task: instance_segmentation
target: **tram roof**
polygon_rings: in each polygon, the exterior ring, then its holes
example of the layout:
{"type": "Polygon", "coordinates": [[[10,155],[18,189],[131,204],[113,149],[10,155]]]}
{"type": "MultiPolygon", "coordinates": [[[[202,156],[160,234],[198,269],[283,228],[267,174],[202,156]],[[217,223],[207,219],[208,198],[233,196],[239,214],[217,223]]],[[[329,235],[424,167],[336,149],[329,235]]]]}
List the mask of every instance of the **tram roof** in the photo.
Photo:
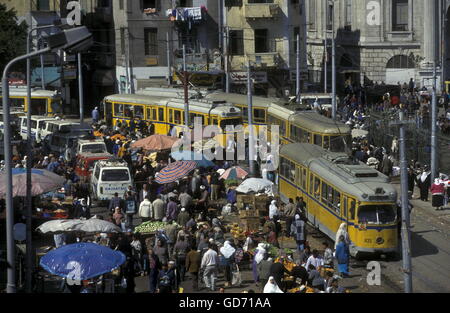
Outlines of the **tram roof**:
{"type": "Polygon", "coordinates": [[[105,97],[104,99],[105,101],[124,102],[128,103],[141,104],[150,105],[165,99],[169,99],[171,97],[169,96],[162,96],[160,95],[156,96],[140,94],[113,94],[115,95],[110,95],[105,97]]]}
{"type": "Polygon", "coordinates": [[[335,135],[338,134],[347,135],[351,134],[351,130],[349,126],[340,122],[335,121],[322,115],[321,115],[314,111],[303,111],[301,112],[297,112],[292,116],[290,118],[290,123],[296,126],[308,129],[313,132],[318,133],[331,134],[335,135]]]}
{"type": "MultiPolygon", "coordinates": [[[[57,91],[47,90],[32,88],[31,91],[31,96],[34,97],[54,97],[59,96],[59,95],[57,91]]],[[[26,97],[27,95],[27,89],[22,86],[10,86],[9,89],[9,96],[12,97],[17,96],[26,97]]],[[[0,89],[0,96],[2,95],[1,88],[0,89]]]]}
{"type": "Polygon", "coordinates": [[[301,143],[295,143],[282,146],[280,149],[280,155],[288,158],[310,169],[316,174],[346,193],[356,196],[359,201],[372,201],[391,202],[396,200],[397,194],[396,190],[389,182],[388,177],[364,164],[360,162],[355,162],[347,155],[343,153],[330,152],[316,145],[301,143]]]}
{"type": "MultiPolygon", "coordinates": [[[[205,96],[206,99],[217,100],[221,100],[229,102],[235,105],[248,105],[248,99],[247,95],[238,94],[232,93],[228,93],[228,94],[224,92],[216,91],[205,96]]],[[[258,107],[269,107],[272,102],[277,101],[277,99],[273,98],[268,98],[257,96],[252,96],[252,105],[258,107]]]]}

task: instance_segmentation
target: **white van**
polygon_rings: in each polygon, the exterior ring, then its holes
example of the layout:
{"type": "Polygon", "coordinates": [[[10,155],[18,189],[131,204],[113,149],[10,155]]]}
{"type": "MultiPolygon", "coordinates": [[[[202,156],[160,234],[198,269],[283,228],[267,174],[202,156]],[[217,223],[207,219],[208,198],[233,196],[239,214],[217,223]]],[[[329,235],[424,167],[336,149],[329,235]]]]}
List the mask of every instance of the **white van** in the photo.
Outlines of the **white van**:
{"type": "MultiPolygon", "coordinates": [[[[36,142],[40,142],[46,136],[42,136],[41,131],[44,126],[46,121],[54,120],[54,117],[33,116],[31,118],[31,134],[32,138],[36,140],[36,142]]],[[[27,129],[27,117],[25,116],[21,116],[20,119],[20,133],[23,139],[23,140],[27,140],[28,136],[27,129]]]]}
{"type": "Polygon", "coordinates": [[[107,153],[107,149],[103,139],[91,139],[89,140],[78,140],[77,148],[76,150],[76,154],[91,153],[107,153]]]}
{"type": "Polygon", "coordinates": [[[69,133],[73,127],[81,125],[79,123],[71,122],[63,120],[58,120],[54,119],[52,120],[48,120],[43,123],[41,128],[40,131],[41,138],[45,138],[47,136],[51,134],[60,133],[69,133]]]}
{"type": "Polygon", "coordinates": [[[112,199],[117,192],[121,198],[129,186],[133,185],[131,174],[128,165],[125,161],[116,159],[111,159],[109,160],[101,160],[96,162],[90,182],[92,193],[92,199],[95,201],[108,201],[112,199]]]}

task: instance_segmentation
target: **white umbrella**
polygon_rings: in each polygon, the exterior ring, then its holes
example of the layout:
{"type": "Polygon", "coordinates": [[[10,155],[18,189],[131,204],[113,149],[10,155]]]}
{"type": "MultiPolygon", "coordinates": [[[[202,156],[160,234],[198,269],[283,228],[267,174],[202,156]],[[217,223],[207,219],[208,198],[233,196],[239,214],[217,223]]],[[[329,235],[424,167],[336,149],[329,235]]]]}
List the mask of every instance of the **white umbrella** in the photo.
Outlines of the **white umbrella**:
{"type": "Polygon", "coordinates": [[[87,233],[116,233],[121,232],[121,228],[114,224],[110,222],[103,220],[95,218],[92,218],[88,220],[77,220],[80,222],[74,226],[72,230],[87,233]]]}
{"type": "Polygon", "coordinates": [[[52,220],[44,223],[37,228],[37,230],[45,234],[50,233],[60,233],[73,231],[74,226],[79,224],[83,221],[77,220],[65,219],[62,219],[58,220],[52,220]]]}
{"type": "Polygon", "coordinates": [[[268,194],[273,194],[274,192],[274,183],[270,181],[265,179],[255,178],[248,178],[250,179],[246,179],[240,186],[236,188],[236,191],[241,193],[245,193],[245,194],[253,192],[257,193],[260,192],[264,192],[268,194]]]}

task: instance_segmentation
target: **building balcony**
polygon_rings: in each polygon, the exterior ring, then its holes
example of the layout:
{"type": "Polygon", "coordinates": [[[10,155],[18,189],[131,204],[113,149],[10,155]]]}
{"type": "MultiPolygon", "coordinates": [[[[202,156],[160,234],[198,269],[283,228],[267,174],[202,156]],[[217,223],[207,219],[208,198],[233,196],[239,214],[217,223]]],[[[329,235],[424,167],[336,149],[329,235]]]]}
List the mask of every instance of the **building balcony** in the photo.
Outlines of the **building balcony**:
{"type": "Polygon", "coordinates": [[[96,19],[104,23],[109,23],[113,21],[112,7],[99,7],[95,8],[95,15],[96,19]]]}
{"type": "Polygon", "coordinates": [[[278,67],[280,64],[280,54],[277,52],[268,52],[264,53],[260,53],[248,54],[248,59],[254,68],[265,68],[278,67]]]}
{"type": "Polygon", "coordinates": [[[281,11],[281,7],[277,4],[271,3],[250,3],[244,5],[244,17],[247,19],[257,19],[268,18],[272,19],[278,17],[281,11]]]}

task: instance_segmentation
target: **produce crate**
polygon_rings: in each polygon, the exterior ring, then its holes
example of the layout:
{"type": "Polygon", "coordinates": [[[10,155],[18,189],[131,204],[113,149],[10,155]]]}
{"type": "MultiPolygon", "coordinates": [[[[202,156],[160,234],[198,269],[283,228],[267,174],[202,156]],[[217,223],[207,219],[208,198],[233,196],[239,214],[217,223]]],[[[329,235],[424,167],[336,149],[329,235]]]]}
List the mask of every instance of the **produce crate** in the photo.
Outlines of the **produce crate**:
{"type": "Polygon", "coordinates": [[[254,203],[254,207],[257,209],[261,211],[266,211],[268,210],[267,206],[266,206],[269,199],[269,197],[265,195],[260,195],[262,196],[255,197],[254,203]]]}
{"type": "Polygon", "coordinates": [[[244,229],[246,231],[252,232],[254,231],[258,231],[260,227],[260,218],[258,217],[245,217],[247,218],[242,218],[240,221],[240,227],[244,229]]]}
{"type": "Polygon", "coordinates": [[[237,206],[240,210],[245,208],[247,206],[245,205],[250,205],[253,209],[254,207],[254,200],[255,196],[253,195],[237,195],[237,206]]]}
{"type": "Polygon", "coordinates": [[[240,218],[255,217],[259,217],[259,211],[257,210],[240,210],[239,212],[239,216],[240,218]]]}

